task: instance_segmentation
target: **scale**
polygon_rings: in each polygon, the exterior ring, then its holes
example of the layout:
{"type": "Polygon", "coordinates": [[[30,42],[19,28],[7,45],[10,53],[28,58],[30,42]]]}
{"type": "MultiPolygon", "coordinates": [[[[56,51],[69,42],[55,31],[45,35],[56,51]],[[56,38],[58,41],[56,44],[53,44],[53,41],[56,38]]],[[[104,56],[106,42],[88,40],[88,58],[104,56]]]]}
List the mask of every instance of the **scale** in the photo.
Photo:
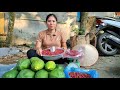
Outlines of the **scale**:
{"type": "Polygon", "coordinates": [[[70,61],[69,64],[72,63],[78,64],[77,65],[79,68],[80,66],[80,62],[77,60],[80,58],[66,58],[70,61]]]}

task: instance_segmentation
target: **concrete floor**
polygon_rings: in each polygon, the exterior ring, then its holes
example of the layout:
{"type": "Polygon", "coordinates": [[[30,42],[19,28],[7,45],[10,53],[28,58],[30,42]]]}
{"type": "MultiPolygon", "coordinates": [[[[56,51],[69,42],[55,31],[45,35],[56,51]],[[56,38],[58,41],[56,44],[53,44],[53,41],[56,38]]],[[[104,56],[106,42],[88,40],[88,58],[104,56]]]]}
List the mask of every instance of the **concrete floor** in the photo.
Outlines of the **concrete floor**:
{"type": "Polygon", "coordinates": [[[110,56],[104,57],[106,56],[100,56],[98,60],[93,66],[89,67],[89,69],[94,69],[98,71],[100,77],[98,78],[120,78],[120,54],[112,56],[110,56]]]}
{"type": "Polygon", "coordinates": [[[15,54],[19,52],[19,50],[17,48],[13,47],[9,48],[0,48],[0,57],[8,55],[15,54]]]}

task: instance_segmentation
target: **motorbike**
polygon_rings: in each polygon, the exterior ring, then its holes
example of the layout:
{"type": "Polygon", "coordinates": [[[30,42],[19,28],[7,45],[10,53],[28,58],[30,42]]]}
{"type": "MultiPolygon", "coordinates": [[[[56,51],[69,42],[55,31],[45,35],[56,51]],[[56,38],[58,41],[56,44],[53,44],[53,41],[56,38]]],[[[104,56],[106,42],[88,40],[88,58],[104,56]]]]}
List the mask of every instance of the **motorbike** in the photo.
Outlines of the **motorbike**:
{"type": "Polygon", "coordinates": [[[104,55],[113,55],[117,54],[120,48],[120,20],[118,19],[110,18],[106,18],[96,17],[96,32],[95,34],[97,38],[97,43],[96,47],[98,50],[100,52],[104,55]]]}

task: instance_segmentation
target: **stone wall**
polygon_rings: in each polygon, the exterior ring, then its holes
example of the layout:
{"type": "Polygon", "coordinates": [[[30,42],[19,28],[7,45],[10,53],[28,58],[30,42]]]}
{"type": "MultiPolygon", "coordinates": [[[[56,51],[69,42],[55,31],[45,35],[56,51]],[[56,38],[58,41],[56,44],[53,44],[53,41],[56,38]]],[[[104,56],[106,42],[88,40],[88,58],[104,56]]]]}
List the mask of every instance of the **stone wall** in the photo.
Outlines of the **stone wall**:
{"type": "MultiPolygon", "coordinates": [[[[58,25],[57,29],[62,31],[66,33],[66,38],[69,39],[70,33],[70,29],[72,23],[73,25],[76,21],[76,18],[77,12],[16,12],[16,16],[14,28],[14,37],[13,44],[15,45],[28,44],[35,43],[36,38],[39,32],[43,30],[47,29],[45,22],[46,17],[49,13],[53,13],[57,16],[58,20],[58,25]]],[[[5,31],[7,34],[8,26],[8,21],[9,15],[8,17],[8,12],[5,12],[5,31]]]]}

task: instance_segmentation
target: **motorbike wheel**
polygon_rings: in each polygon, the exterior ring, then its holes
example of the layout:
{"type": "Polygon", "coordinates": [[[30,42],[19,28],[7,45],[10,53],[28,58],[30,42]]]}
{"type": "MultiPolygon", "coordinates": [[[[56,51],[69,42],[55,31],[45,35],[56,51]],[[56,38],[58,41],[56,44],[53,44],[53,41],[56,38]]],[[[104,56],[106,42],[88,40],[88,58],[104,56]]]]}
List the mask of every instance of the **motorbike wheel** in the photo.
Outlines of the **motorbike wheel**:
{"type": "Polygon", "coordinates": [[[111,46],[108,42],[107,44],[107,40],[106,36],[110,34],[108,33],[106,33],[106,32],[98,36],[97,41],[97,45],[98,51],[102,53],[104,55],[115,55],[118,51],[118,49],[112,45],[111,46]]]}

